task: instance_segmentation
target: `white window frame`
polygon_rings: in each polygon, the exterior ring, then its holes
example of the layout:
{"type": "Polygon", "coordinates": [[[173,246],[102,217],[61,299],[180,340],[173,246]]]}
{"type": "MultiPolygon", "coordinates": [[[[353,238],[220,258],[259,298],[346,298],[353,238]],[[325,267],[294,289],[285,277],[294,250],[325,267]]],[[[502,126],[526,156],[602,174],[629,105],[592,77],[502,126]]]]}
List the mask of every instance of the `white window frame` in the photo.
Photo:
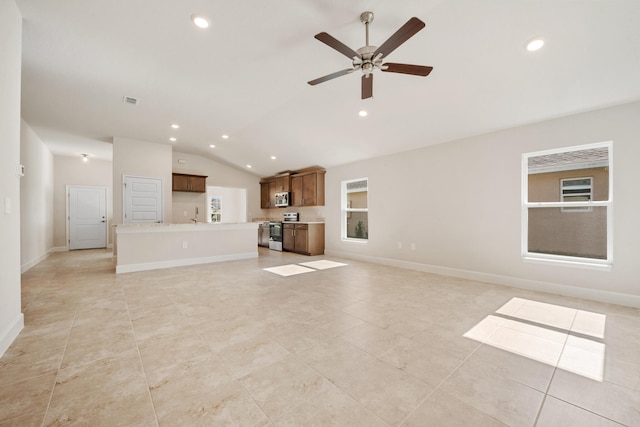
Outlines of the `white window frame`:
{"type": "Polygon", "coordinates": [[[522,154],[521,213],[521,252],[523,261],[527,261],[596,269],[611,270],[613,265],[613,147],[613,141],[595,143],[522,154]],[[602,201],[596,201],[592,200],[579,202],[529,202],[528,191],[528,159],[531,157],[575,151],[579,151],[602,147],[608,147],[608,166],[609,170],[608,181],[608,200],[602,201]],[[528,215],[529,209],[542,208],[558,208],[562,208],[587,207],[585,208],[602,207],[607,208],[607,256],[604,260],[598,259],[546,254],[528,251],[528,215]]]}
{"type": "Polygon", "coordinates": [[[347,237],[347,223],[348,215],[353,212],[366,212],[368,218],[369,194],[369,188],[368,190],[369,179],[366,177],[362,178],[341,181],[341,237],[343,241],[355,242],[364,244],[368,242],[368,232],[367,237],[362,239],[358,238],[347,237]],[[366,181],[367,183],[366,189],[367,193],[367,208],[353,208],[348,205],[348,193],[355,192],[362,192],[362,187],[351,191],[347,189],[348,184],[361,181],[366,181]]]}
{"type": "MultiPolygon", "coordinates": [[[[578,196],[588,196],[591,201],[593,198],[593,177],[576,177],[574,178],[564,178],[560,180],[560,195],[561,201],[566,203],[566,198],[570,198],[578,196]],[[569,181],[582,180],[587,180],[588,178],[589,184],[584,186],[580,185],[576,186],[564,186],[565,182],[569,181]],[[579,193],[564,194],[564,190],[572,187],[581,190],[585,190],[579,193]]],[[[573,213],[574,212],[588,212],[592,211],[591,205],[586,207],[565,207],[561,208],[561,212],[573,213]]]]}

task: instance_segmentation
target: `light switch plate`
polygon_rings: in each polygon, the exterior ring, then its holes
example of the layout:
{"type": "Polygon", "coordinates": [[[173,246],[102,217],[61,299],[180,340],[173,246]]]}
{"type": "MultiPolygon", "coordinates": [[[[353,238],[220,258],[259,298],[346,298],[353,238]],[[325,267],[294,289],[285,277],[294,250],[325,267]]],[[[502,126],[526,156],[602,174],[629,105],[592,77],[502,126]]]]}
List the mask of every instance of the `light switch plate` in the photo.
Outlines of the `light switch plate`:
{"type": "Polygon", "coordinates": [[[11,199],[7,196],[5,196],[4,201],[4,212],[7,216],[8,215],[11,213],[11,199]]]}

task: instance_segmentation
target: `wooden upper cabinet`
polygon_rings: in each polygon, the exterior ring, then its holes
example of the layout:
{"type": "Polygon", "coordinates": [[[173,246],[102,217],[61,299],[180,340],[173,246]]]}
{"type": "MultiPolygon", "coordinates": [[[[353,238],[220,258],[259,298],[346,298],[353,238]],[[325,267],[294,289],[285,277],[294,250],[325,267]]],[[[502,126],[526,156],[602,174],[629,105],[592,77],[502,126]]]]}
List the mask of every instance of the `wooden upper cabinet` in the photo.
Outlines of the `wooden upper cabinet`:
{"type": "Polygon", "coordinates": [[[293,176],[291,179],[291,197],[290,204],[293,206],[302,206],[302,195],[303,191],[302,176],[293,176]]]}
{"type": "Polygon", "coordinates": [[[173,174],[172,181],[172,190],[175,191],[190,191],[189,186],[190,181],[188,175],[177,174],[173,174]]]}
{"type": "Polygon", "coordinates": [[[275,204],[275,194],[279,191],[277,190],[276,181],[272,181],[268,183],[269,191],[269,206],[272,207],[276,207],[275,204]]]}
{"type": "Polygon", "coordinates": [[[260,190],[261,198],[261,209],[267,209],[271,207],[271,203],[272,203],[270,198],[269,183],[267,182],[263,182],[265,183],[260,183],[260,187],[261,191],[260,190]]]}
{"type": "Polygon", "coordinates": [[[289,191],[290,181],[288,174],[287,176],[279,177],[275,180],[275,186],[276,192],[285,192],[289,191]]]}
{"type": "Polygon", "coordinates": [[[172,190],[175,191],[191,192],[206,193],[206,180],[207,176],[173,173],[172,176],[172,190]]]}
{"type": "Polygon", "coordinates": [[[290,206],[324,206],[324,192],[325,184],[324,182],[325,170],[317,167],[300,170],[296,172],[289,172],[284,175],[270,177],[262,179],[260,183],[261,187],[261,209],[275,208],[275,194],[281,192],[291,192],[290,206]]]}
{"type": "Polygon", "coordinates": [[[324,206],[324,171],[318,171],[295,175],[291,177],[292,205],[295,206],[324,206]]]}
{"type": "Polygon", "coordinates": [[[261,200],[261,209],[275,208],[275,193],[290,191],[289,175],[284,175],[282,176],[265,178],[261,180],[260,184],[261,190],[260,194],[261,200]]]}

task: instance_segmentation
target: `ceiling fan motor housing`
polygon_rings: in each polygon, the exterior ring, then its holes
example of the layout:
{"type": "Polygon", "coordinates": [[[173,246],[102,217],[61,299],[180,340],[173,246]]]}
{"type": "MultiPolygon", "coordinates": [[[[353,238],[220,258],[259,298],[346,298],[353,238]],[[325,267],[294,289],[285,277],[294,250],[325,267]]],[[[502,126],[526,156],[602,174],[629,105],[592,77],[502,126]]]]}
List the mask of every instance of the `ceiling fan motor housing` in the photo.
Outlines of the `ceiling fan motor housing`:
{"type": "Polygon", "coordinates": [[[372,22],[374,18],[374,16],[373,12],[367,11],[365,12],[364,12],[360,15],[360,19],[363,24],[368,24],[372,22]]]}

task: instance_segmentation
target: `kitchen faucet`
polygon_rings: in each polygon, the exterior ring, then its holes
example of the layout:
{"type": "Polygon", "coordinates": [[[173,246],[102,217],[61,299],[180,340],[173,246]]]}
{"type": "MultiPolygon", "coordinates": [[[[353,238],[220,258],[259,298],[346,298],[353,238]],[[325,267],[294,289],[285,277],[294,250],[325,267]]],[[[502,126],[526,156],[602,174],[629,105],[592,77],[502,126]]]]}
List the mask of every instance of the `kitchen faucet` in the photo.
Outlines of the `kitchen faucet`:
{"type": "Polygon", "coordinates": [[[195,217],[192,219],[190,220],[194,223],[197,223],[198,221],[198,217],[197,219],[199,211],[198,207],[195,207],[195,217]]]}

